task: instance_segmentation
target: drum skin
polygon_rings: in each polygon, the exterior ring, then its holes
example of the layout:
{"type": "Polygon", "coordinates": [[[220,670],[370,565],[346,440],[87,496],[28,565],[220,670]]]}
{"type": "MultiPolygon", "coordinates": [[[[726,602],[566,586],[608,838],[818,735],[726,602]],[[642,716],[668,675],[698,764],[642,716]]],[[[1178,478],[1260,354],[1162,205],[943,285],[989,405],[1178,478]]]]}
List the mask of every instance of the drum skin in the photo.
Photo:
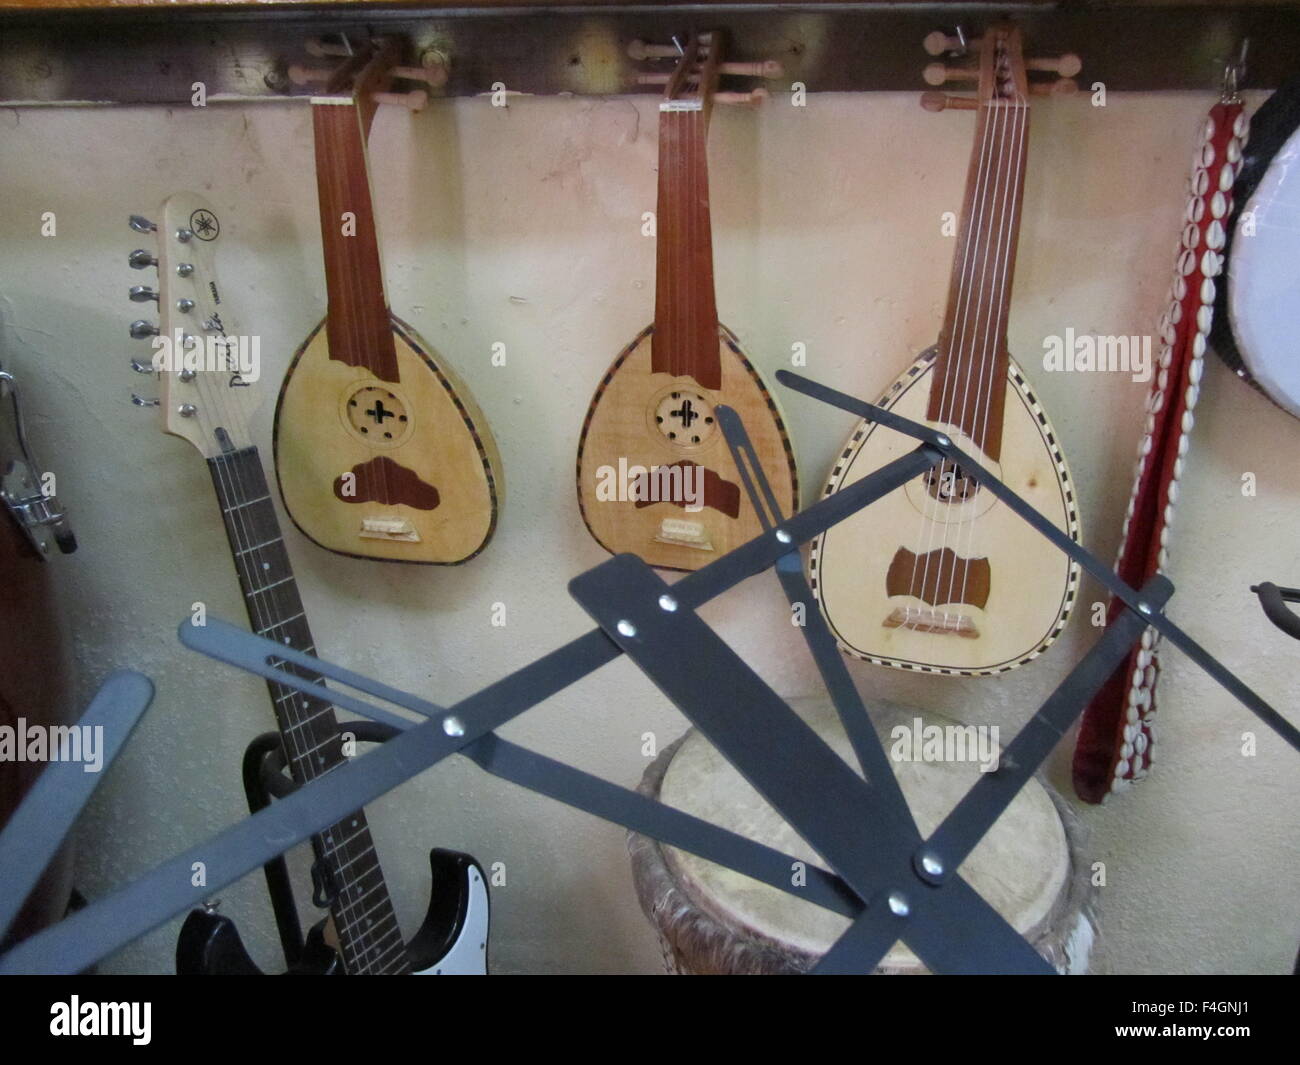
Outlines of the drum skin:
{"type": "MultiPolygon", "coordinates": [[[[639,899],[659,935],[670,970],[688,974],[731,973],[774,974],[807,972],[847,927],[849,919],[715,864],[633,833],[629,845],[639,899]]],[[[1060,800],[1036,779],[1029,782],[963,865],[962,876],[1061,972],[1085,972],[1093,931],[1087,870],[1078,853],[1077,828],[1062,819],[1060,800]]],[[[825,864],[700,734],[693,730],[661,754],[644,776],[640,790],[670,805],[825,868],[825,864]]],[[[975,762],[892,762],[922,834],[930,834],[981,772],[975,762]]],[[[819,699],[791,700],[794,708],[843,759],[855,766],[850,747],[829,703],[819,699]]],[[[890,731],[897,725],[910,731],[919,717],[926,726],[954,724],[938,716],[879,702],[871,712],[888,754],[894,744],[890,731]]],[[[876,972],[909,974],[927,971],[907,947],[895,943],[876,972]]]]}
{"type": "Polygon", "coordinates": [[[1300,330],[1300,303],[1295,296],[1300,287],[1300,181],[1300,79],[1279,88],[1253,116],[1241,166],[1234,185],[1234,206],[1225,249],[1227,281],[1218,287],[1210,342],[1226,364],[1283,409],[1300,418],[1300,358],[1293,339],[1300,330]],[[1249,218],[1254,232],[1244,232],[1242,219],[1249,218]]]}

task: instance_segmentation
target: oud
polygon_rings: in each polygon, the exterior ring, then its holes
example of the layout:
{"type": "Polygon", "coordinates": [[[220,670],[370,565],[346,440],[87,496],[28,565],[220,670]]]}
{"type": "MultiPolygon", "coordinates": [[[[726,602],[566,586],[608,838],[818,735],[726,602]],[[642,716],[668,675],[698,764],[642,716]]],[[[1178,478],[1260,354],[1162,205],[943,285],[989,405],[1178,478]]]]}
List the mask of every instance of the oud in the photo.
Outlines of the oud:
{"type": "Polygon", "coordinates": [[[792,448],[774,400],[730,330],[719,323],[715,301],[707,167],[707,132],[713,100],[732,98],[715,92],[722,73],[770,73],[770,64],[723,64],[721,36],[715,32],[691,37],[671,75],[660,107],[655,318],[613,362],[594,395],[584,422],[577,455],[578,498],[583,519],[594,538],[610,552],[633,552],[652,565],[679,570],[695,570],[763,532],[758,516],[747,506],[742,481],[716,418],[716,407],[729,404],[741,417],[783,513],[797,510],[797,478],[792,448]],[[622,471],[638,467],[644,471],[627,493],[604,490],[622,471]],[[674,485],[690,485],[692,492],[670,490],[674,485]]]}
{"type": "MultiPolygon", "coordinates": [[[[992,674],[1015,668],[1037,656],[1055,640],[1068,619],[1077,592],[1078,566],[947,460],[911,483],[829,530],[815,541],[811,554],[812,582],[826,618],[844,651],[866,660],[903,669],[956,674],[992,674]]],[[[976,129],[943,326],[937,344],[919,357],[879,400],[884,408],[941,430],[1074,540],[1079,538],[1079,519],[1074,486],[1053,428],[1006,344],[1024,177],[1031,90],[1068,91],[1073,81],[1029,86],[1018,29],[992,28],[979,44],[977,69],[936,64],[926,69],[927,81],[978,80],[975,99],[926,93],[922,101],[927,110],[976,110],[976,129]]],[[[826,494],[843,489],[911,449],[911,439],[862,421],[851,434],[829,477],[826,494]]],[[[1028,69],[1070,75],[1080,69],[1076,56],[1029,62],[1028,69]]]]}
{"type": "MultiPolygon", "coordinates": [[[[158,300],[161,324],[137,321],[130,328],[135,338],[155,338],[153,362],[133,361],[135,370],[160,377],[160,399],[133,398],[139,405],[160,407],[164,431],[189,441],[207,460],[251,626],[259,635],[310,654],[315,647],[258,451],[248,430],[252,388],[239,363],[241,340],[222,297],[215,271],[215,250],[222,231],[217,213],[199,197],[182,192],[163,204],[161,229],[137,215],[131,225],[141,232],[158,232],[156,256],[141,248],[129,257],[133,268],[158,268],[158,291],[140,285],[132,289],[133,300],[158,300]],[[225,351],[225,365],[203,367],[208,349],[225,351]],[[167,342],[179,336],[182,358],[167,342]]],[[[318,895],[329,907],[330,919],[312,930],[299,969],[333,973],[402,973],[463,966],[484,970],[488,899],[482,872],[469,856],[436,849],[430,856],[435,888],[424,925],[409,945],[402,936],[363,810],[358,810],[312,839],[318,895]]],[[[327,702],[271,681],[269,688],[286,767],[299,786],[323,775],[346,760],[334,708],[327,702]]],[[[177,943],[179,973],[257,973],[231,920],[207,910],[195,910],[187,919],[177,943]]]]}
{"type": "Polygon", "coordinates": [[[455,564],[472,558],[486,546],[495,528],[504,485],[497,450],[484,416],[454,371],[408,326],[390,312],[386,298],[366,154],[366,139],[376,108],[375,94],[384,86],[396,57],[393,43],[382,40],[348,61],[329,78],[329,95],[314,97],[311,103],[328,304],[327,315],[294,356],[280,394],[274,422],[275,465],[286,510],[305,535],[324,548],[345,555],[425,564],[455,564]]]}

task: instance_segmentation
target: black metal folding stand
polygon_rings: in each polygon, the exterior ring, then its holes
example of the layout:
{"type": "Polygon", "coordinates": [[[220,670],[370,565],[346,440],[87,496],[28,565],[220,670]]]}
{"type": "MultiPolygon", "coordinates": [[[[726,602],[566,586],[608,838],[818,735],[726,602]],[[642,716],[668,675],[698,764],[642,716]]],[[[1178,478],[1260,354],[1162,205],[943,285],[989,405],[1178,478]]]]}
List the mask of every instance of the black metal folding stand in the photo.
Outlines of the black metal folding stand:
{"type": "Polygon", "coordinates": [[[1298,751],[1300,732],[1182,631],[1163,613],[1173,585],[1159,576],[1139,591],[1124,584],[1105,565],[1045,519],[941,433],[784,371],[778,379],[792,389],[915,438],[917,449],[792,517],[781,518],[737,417],[724,408],[719,417],[766,529],[762,535],[670,586],[633,555],[616,556],[573,580],[569,590],[600,626],[448,708],[210,618],[204,627],[181,623],[181,643],[210,656],[332,703],[393,730],[394,738],[279,800],[0,957],[0,972],[74,972],[188,907],[453,753],[463,753],[489,772],[853,918],[851,925],[814,971],[868,973],[900,938],[935,972],[1051,972],[1045,961],[955,872],[1148,625],[1156,629],[1298,751]],[[866,778],[855,774],[696,614],[697,607],[772,565],[791,601],[811,603],[796,547],[946,459],[955,463],[1094,576],[1129,608],[1102,636],[1008,746],[997,770],[981,777],[928,840],[921,837],[831,635],[816,610],[807,610],[805,635],[866,778]],[[492,730],[616,658],[625,652],[833,868],[809,868],[805,885],[791,884],[795,859],[632,791],[505,741],[492,730]],[[191,862],[204,861],[209,883],[197,889],[190,882],[191,862]],[[299,666],[340,686],[301,677],[270,661],[299,666]],[[421,719],[376,704],[375,698],[421,719]]]}

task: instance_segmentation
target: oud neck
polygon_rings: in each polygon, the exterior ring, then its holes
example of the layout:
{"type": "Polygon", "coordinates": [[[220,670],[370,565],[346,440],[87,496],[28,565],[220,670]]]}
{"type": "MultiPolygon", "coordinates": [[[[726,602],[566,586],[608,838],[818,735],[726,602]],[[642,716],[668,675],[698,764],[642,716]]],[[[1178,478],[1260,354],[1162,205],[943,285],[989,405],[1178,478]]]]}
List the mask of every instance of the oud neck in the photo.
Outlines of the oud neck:
{"type": "Polygon", "coordinates": [[[1025,99],[997,100],[980,107],[966,185],[966,193],[927,417],[954,426],[973,441],[991,460],[999,459],[1008,363],[1006,336],[1023,193],[1029,109],[1025,99]]]}
{"type": "Polygon", "coordinates": [[[704,388],[721,388],[718,322],[715,300],[707,160],[708,111],[702,100],[663,101],[659,118],[659,151],[655,328],[652,340],[652,371],[691,376],[704,388]]]}
{"type": "MultiPolygon", "coordinates": [[[[219,454],[208,461],[250,621],[257,634],[310,655],[316,652],[257,448],[252,446],[219,454]]],[[[345,968],[348,973],[407,972],[407,954],[363,811],[356,811],[312,839],[317,862],[330,884],[331,910],[345,968]]],[[[288,768],[297,784],[308,783],[345,761],[333,707],[329,703],[280,684],[268,683],[288,768]]],[[[319,680],[319,675],[288,665],[296,674],[319,680]]]]}
{"type": "Polygon", "coordinates": [[[331,359],[370,369],[380,380],[398,382],[397,358],[383,280],[381,260],[366,153],[366,124],[361,110],[353,99],[325,97],[312,100],[317,178],[328,302],[327,331],[331,359]]]}

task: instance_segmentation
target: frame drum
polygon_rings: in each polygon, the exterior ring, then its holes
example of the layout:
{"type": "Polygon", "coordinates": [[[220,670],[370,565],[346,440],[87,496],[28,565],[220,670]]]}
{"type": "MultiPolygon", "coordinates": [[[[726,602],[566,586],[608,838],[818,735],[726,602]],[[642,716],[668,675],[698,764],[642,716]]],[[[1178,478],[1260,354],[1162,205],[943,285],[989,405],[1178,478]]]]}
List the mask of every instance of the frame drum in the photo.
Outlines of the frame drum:
{"type": "Polygon", "coordinates": [[[1235,179],[1233,218],[1225,249],[1227,281],[1219,285],[1211,335],[1212,346],[1234,371],[1292,415],[1300,417],[1300,357],[1295,344],[1300,331],[1300,221],[1300,81],[1293,81],[1274,92],[1253,117],[1240,171],[1235,179]]]}
{"type": "MultiPolygon", "coordinates": [[[[631,832],[629,846],[639,901],[658,934],[669,970],[684,974],[788,974],[808,971],[850,924],[847,918],[720,866],[631,832]]],[[[1043,784],[1032,778],[961,867],[963,878],[1063,973],[1085,972],[1094,932],[1088,870],[1078,851],[1077,829],[1061,815],[1065,805],[1043,784]]],[[[639,790],[669,805],[812,863],[826,865],[699,732],[692,729],[648,767],[639,790]]],[[[922,834],[928,837],[981,773],[979,761],[903,761],[891,754],[893,728],[901,727],[911,734],[920,715],[913,711],[881,702],[872,716],[922,834]]],[[[831,705],[820,699],[791,700],[791,705],[848,765],[857,766],[850,746],[831,705]]],[[[925,969],[908,948],[897,942],[875,970],[882,973],[925,973],[925,969]]],[[[928,714],[925,725],[954,723],[928,714]]],[[[899,754],[912,746],[899,740],[899,754]]]]}

